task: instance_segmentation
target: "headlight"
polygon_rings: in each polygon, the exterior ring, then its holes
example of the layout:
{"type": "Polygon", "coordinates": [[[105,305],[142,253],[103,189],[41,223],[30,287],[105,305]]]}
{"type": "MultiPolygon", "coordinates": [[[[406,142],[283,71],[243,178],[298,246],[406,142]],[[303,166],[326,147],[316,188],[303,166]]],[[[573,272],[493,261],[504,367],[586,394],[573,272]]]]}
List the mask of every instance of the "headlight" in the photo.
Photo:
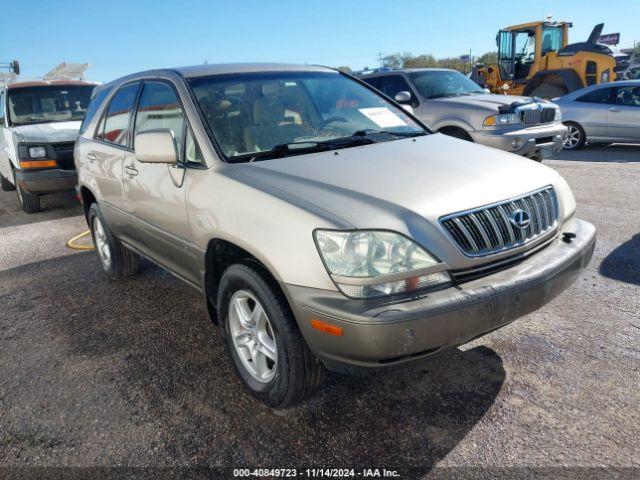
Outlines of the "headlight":
{"type": "Polygon", "coordinates": [[[562,119],[562,113],[560,108],[556,108],[555,117],[555,121],[561,121],[562,119]]]}
{"type": "Polygon", "coordinates": [[[450,276],[446,271],[448,267],[445,263],[440,262],[416,243],[397,233],[382,231],[361,230],[357,231],[339,231],[315,230],[314,237],[320,254],[329,273],[340,290],[349,297],[367,298],[414,291],[428,287],[436,287],[450,282],[450,276]]]}
{"type": "Polygon", "coordinates": [[[28,150],[29,158],[33,158],[33,159],[46,157],[46,148],[43,146],[36,146],[34,147],[29,147],[28,150]]]}
{"type": "Polygon", "coordinates": [[[483,126],[496,126],[509,125],[519,123],[519,117],[514,113],[509,114],[504,114],[492,115],[486,118],[483,123],[483,126]]]}
{"type": "Polygon", "coordinates": [[[610,76],[608,68],[607,70],[603,71],[601,75],[601,83],[604,83],[609,82],[610,76]]]}

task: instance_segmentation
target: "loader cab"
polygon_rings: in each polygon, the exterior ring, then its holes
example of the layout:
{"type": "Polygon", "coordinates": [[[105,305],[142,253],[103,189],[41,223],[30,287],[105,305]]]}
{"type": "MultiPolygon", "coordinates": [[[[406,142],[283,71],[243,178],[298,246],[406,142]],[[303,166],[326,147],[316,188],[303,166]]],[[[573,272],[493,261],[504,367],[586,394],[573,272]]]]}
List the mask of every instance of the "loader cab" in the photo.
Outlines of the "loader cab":
{"type": "Polygon", "coordinates": [[[534,22],[512,27],[499,31],[497,40],[500,75],[503,80],[512,81],[516,83],[525,83],[539,68],[538,64],[550,52],[557,52],[566,45],[568,24],[564,23],[534,22]]]}

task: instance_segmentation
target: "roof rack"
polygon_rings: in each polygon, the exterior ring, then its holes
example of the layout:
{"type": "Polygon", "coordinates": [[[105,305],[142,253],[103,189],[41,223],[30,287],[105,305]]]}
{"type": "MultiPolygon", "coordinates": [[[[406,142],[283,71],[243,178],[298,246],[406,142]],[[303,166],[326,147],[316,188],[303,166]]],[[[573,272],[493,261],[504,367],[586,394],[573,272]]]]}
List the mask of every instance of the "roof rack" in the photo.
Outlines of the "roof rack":
{"type": "Polygon", "coordinates": [[[61,79],[68,80],[84,80],[84,72],[90,67],[90,63],[70,63],[62,62],[46,74],[44,75],[43,79],[48,81],[51,80],[57,80],[61,79]]]}

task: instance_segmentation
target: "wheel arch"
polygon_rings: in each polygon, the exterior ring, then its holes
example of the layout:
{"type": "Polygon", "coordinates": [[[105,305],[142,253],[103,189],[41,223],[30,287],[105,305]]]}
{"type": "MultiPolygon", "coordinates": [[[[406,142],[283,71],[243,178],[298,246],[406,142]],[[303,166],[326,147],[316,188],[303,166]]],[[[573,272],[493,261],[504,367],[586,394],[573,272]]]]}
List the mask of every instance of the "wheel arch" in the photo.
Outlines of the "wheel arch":
{"type": "Polygon", "coordinates": [[[568,93],[582,88],[585,86],[582,80],[575,70],[571,69],[557,69],[538,72],[528,81],[523,91],[523,96],[529,96],[537,88],[544,83],[547,83],[565,87],[568,93]]]}
{"type": "Polygon", "coordinates": [[[205,257],[204,288],[205,298],[210,317],[215,324],[218,324],[217,311],[217,299],[219,287],[219,282],[225,270],[230,266],[238,263],[247,265],[258,269],[264,274],[269,276],[279,288],[280,282],[276,273],[274,273],[274,267],[267,262],[262,260],[258,255],[251,252],[232,241],[220,238],[215,238],[208,241],[205,257]]]}
{"type": "Polygon", "coordinates": [[[80,189],[80,195],[82,202],[84,214],[86,219],[88,220],[88,215],[90,207],[92,203],[97,203],[96,197],[92,191],[87,187],[81,184],[80,189]]]}

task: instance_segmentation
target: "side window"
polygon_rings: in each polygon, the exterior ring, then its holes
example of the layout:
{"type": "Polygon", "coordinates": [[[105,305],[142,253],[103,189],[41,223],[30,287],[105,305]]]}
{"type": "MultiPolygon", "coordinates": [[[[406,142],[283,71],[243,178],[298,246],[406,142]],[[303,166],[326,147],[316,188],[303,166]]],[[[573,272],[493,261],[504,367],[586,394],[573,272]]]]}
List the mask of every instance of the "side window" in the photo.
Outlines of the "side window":
{"type": "Polygon", "coordinates": [[[380,77],[378,80],[378,86],[377,88],[389,97],[393,99],[397,93],[401,91],[405,91],[412,92],[412,91],[408,83],[402,76],[398,75],[390,75],[388,76],[380,77]]]}
{"type": "Polygon", "coordinates": [[[190,129],[186,127],[185,152],[185,158],[186,162],[199,164],[204,163],[204,160],[200,149],[190,129]]]}
{"type": "Polygon", "coordinates": [[[128,136],[131,113],[138,92],[139,84],[135,83],[124,86],[118,90],[112,99],[99,127],[96,132],[96,138],[107,142],[126,147],[128,143],[128,136]]]}
{"type": "Polygon", "coordinates": [[[640,107],[640,86],[626,86],[622,87],[618,87],[615,98],[615,104],[619,105],[636,107],[640,107]]]}
{"type": "Polygon", "coordinates": [[[363,78],[362,80],[368,84],[375,88],[378,88],[379,80],[379,78],[375,77],[371,77],[373,78],[363,78]]]}
{"type": "Polygon", "coordinates": [[[105,88],[101,89],[98,87],[94,92],[86,111],[85,115],[82,122],[79,133],[81,134],[85,132],[99,108],[108,94],[112,90],[109,88],[105,88]]]}
{"type": "Polygon", "coordinates": [[[172,87],[166,83],[160,82],[145,82],[143,88],[138,107],[136,117],[134,135],[151,130],[164,129],[168,129],[172,131],[174,135],[179,152],[182,145],[182,138],[184,127],[185,117],[176,94],[172,87]]]}
{"type": "Polygon", "coordinates": [[[580,102],[593,103],[608,103],[611,96],[612,88],[601,88],[592,91],[582,96],[577,98],[576,101],[580,102]]]}

